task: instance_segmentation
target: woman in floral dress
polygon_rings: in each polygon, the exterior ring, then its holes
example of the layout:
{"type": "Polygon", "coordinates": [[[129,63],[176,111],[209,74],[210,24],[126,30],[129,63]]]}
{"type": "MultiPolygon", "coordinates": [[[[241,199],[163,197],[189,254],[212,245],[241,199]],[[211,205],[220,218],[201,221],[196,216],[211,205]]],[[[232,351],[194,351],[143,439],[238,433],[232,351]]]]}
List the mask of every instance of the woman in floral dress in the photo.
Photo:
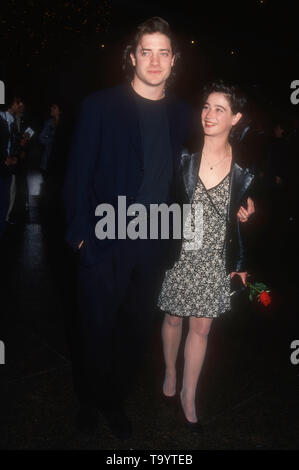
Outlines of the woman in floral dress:
{"type": "Polygon", "coordinates": [[[212,84],[205,94],[201,120],[204,136],[203,143],[196,148],[200,151],[192,153],[185,149],[182,155],[181,169],[188,201],[192,203],[190,231],[195,228],[195,240],[191,243],[186,225],[180,258],[171,270],[167,271],[160,295],[159,302],[160,309],[166,312],[162,328],[163,348],[166,369],[163,390],[164,397],[174,397],[176,392],[176,360],[181,338],[183,317],[189,317],[189,329],[185,345],[183,382],[180,394],[180,401],[185,421],[192,430],[200,430],[195,404],[196,390],[206,351],[208,336],[213,319],[230,309],[230,278],[236,275],[246,284],[246,250],[242,239],[240,222],[245,221],[252,208],[242,206],[245,202],[252,205],[252,201],[248,198],[248,189],[254,177],[247,169],[242,169],[236,162],[236,157],[229,140],[231,131],[241,118],[246,99],[236,87],[218,81],[212,84]],[[195,210],[198,215],[194,217],[195,210]]]}

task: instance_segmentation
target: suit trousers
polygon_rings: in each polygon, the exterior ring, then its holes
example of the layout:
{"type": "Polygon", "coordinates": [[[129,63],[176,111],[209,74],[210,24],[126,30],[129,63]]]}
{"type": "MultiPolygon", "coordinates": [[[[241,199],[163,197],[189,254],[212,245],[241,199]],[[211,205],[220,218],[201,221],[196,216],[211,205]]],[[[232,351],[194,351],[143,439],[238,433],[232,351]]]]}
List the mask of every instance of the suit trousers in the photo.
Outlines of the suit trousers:
{"type": "MultiPolygon", "coordinates": [[[[77,275],[78,308],[72,338],[72,354],[74,385],[75,391],[81,403],[102,406],[120,400],[125,397],[133,384],[148,344],[158,310],[156,308],[157,300],[162,284],[165,272],[162,261],[165,245],[159,240],[117,240],[103,255],[101,262],[90,266],[83,265],[79,260],[77,275]]],[[[81,250],[85,249],[83,244],[81,250]]]]}
{"type": "Polygon", "coordinates": [[[0,238],[2,237],[5,231],[6,225],[7,212],[8,212],[10,200],[10,192],[12,177],[11,175],[7,176],[0,176],[0,238]]]}

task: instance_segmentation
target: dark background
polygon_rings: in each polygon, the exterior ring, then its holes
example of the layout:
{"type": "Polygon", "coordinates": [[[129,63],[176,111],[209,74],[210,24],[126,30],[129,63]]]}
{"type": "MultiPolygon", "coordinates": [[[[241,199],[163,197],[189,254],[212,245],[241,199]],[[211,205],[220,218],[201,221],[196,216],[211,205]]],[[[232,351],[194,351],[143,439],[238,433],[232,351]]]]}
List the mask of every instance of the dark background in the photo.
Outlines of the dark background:
{"type": "MultiPolygon", "coordinates": [[[[199,411],[203,417],[205,432],[201,437],[183,429],[176,413],[160,399],[164,371],[160,335],[160,318],[153,339],[153,345],[140,381],[126,405],[129,416],[133,418],[135,434],[131,441],[120,441],[112,435],[102,416],[98,432],[90,438],[80,435],[75,426],[76,401],[73,390],[70,354],[65,334],[75,309],[74,257],[66,249],[57,209],[58,192],[56,181],[42,179],[39,169],[41,150],[37,138],[30,149],[28,178],[29,202],[24,222],[9,225],[6,240],[1,245],[1,292],[0,339],[6,344],[6,364],[0,368],[0,448],[25,450],[66,449],[187,449],[251,449],[298,449],[299,423],[299,367],[290,362],[291,342],[298,339],[298,271],[295,259],[298,243],[298,217],[293,212],[297,195],[297,172],[293,172],[289,203],[267,195],[266,202],[256,198],[256,216],[247,225],[254,247],[253,281],[264,281],[271,288],[273,299],[271,309],[252,305],[244,299],[245,304],[215,323],[210,335],[207,355],[199,387],[199,411]]],[[[299,107],[290,103],[290,83],[298,78],[298,18],[294,9],[296,2],[263,0],[210,2],[121,1],[57,0],[2,0],[0,8],[0,79],[5,82],[7,94],[21,94],[34,120],[30,123],[37,135],[49,113],[49,103],[62,99],[74,112],[84,96],[97,89],[123,82],[121,67],[123,49],[137,24],[154,15],[163,16],[177,33],[182,53],[175,84],[175,91],[189,101],[195,102],[199,92],[207,81],[219,76],[232,79],[244,87],[259,111],[257,117],[284,114],[290,118],[299,112],[299,107]]]]}
{"type": "Polygon", "coordinates": [[[76,107],[84,96],[94,90],[123,82],[121,66],[123,49],[136,25],[151,16],[161,16],[167,20],[177,34],[183,57],[178,65],[175,89],[187,100],[195,100],[198,92],[207,81],[216,77],[228,78],[242,85],[254,102],[269,113],[282,112],[289,115],[298,112],[298,107],[290,103],[290,83],[299,78],[297,61],[299,47],[297,17],[294,9],[297,2],[263,0],[212,2],[191,1],[176,3],[172,2],[104,0],[47,1],[26,0],[20,4],[13,0],[3,0],[1,4],[0,24],[1,28],[1,40],[0,79],[5,82],[7,94],[16,93],[23,95],[27,102],[34,111],[43,115],[48,113],[48,105],[54,99],[63,99],[71,108],[76,107]]]}

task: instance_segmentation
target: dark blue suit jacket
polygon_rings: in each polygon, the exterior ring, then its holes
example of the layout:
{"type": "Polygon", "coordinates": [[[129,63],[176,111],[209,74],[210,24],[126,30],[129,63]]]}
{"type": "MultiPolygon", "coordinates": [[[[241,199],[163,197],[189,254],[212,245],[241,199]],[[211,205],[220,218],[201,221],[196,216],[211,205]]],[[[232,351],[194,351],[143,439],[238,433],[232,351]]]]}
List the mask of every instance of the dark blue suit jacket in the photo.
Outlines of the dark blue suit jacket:
{"type": "MultiPolygon", "coordinates": [[[[102,255],[115,240],[100,240],[95,237],[95,227],[99,218],[95,216],[95,208],[102,203],[108,203],[117,208],[118,195],[127,197],[128,205],[134,202],[143,177],[143,154],[137,106],[134,97],[134,92],[129,84],[99,91],[89,96],[82,103],[72,142],[63,194],[66,212],[67,226],[66,240],[75,250],[83,239],[85,244],[81,247],[82,254],[82,260],[84,264],[93,264],[99,261],[102,255]]],[[[173,156],[174,175],[171,190],[170,202],[175,202],[179,175],[180,155],[187,132],[190,128],[191,118],[191,107],[185,103],[168,95],[166,99],[173,156]]]]}

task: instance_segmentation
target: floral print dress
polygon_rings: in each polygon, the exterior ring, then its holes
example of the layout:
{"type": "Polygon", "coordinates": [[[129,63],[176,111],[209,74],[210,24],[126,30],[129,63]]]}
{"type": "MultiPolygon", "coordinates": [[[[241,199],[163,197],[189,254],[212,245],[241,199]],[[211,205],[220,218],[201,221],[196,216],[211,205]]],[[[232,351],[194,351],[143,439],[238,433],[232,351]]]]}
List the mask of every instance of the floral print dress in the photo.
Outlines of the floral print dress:
{"type": "Polygon", "coordinates": [[[230,309],[230,276],[226,274],[224,255],[224,244],[226,232],[226,218],[229,195],[229,174],[219,184],[207,190],[199,177],[195,192],[191,212],[191,223],[187,224],[184,233],[181,256],[173,268],[166,273],[158,303],[159,308],[172,315],[181,316],[207,317],[212,318],[217,317],[230,309]],[[199,233],[192,245],[189,238],[191,228],[194,233],[195,226],[199,233]],[[195,209],[199,215],[196,220],[195,209]]]}

